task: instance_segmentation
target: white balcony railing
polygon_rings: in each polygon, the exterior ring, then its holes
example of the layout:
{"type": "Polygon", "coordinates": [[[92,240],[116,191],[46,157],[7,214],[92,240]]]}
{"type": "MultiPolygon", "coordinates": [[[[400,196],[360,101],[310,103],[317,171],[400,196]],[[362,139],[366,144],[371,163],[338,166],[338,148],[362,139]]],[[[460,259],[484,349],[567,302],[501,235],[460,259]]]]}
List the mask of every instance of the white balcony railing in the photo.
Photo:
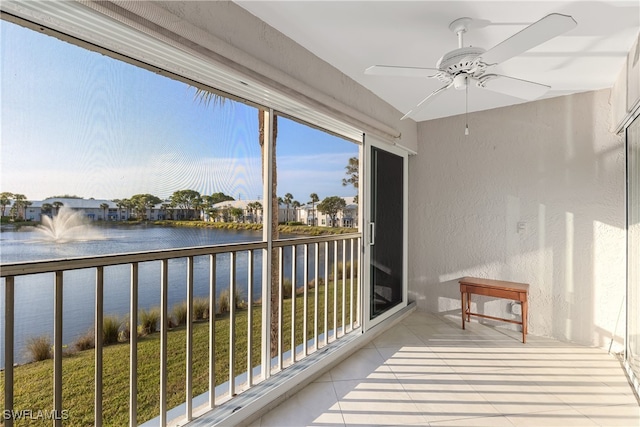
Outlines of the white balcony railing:
{"type": "MultiPolygon", "coordinates": [[[[4,311],[3,315],[4,349],[4,424],[9,427],[15,423],[12,414],[28,409],[42,409],[56,415],[53,425],[63,425],[61,415],[65,413],[63,370],[63,315],[65,278],[72,270],[89,269],[95,271],[94,337],[102,337],[106,288],[105,269],[126,264],[130,268],[128,317],[130,325],[138,325],[140,264],[154,262],[160,265],[160,293],[159,410],[151,416],[141,417],[138,405],[139,380],[138,351],[139,339],[134,327],[129,334],[129,365],[128,384],[120,384],[121,389],[128,388],[128,410],[129,426],[152,419],[162,426],[178,422],[183,423],[202,413],[212,410],[240,393],[301,360],[310,354],[359,328],[361,313],[361,282],[358,274],[361,234],[352,234],[281,240],[272,242],[273,258],[267,256],[268,244],[261,242],[179,249],[46,261],[1,264],[1,276],[4,280],[4,311]],[[16,371],[22,367],[15,364],[15,336],[16,290],[22,282],[16,278],[43,273],[50,274],[53,291],[53,408],[19,408],[15,401],[16,371]],[[168,395],[175,393],[169,389],[167,366],[169,361],[168,344],[170,329],[168,299],[170,272],[177,260],[186,265],[186,287],[187,319],[193,319],[194,301],[194,260],[198,257],[208,257],[208,358],[208,382],[207,403],[199,407],[193,403],[203,400],[194,398],[194,357],[193,353],[194,321],[186,321],[185,343],[184,401],[172,406],[185,412],[177,419],[169,415],[168,395]],[[216,327],[217,287],[222,285],[216,271],[222,262],[228,262],[229,309],[228,316],[229,329],[224,338],[228,345],[228,355],[221,352],[217,345],[216,327]],[[261,255],[263,261],[271,259],[279,266],[276,281],[278,288],[276,330],[271,331],[270,288],[271,269],[263,267],[261,276],[254,268],[256,254],[261,255]],[[240,269],[237,259],[246,256],[247,261],[241,276],[247,279],[247,296],[246,331],[238,330],[236,291],[240,269]],[[259,347],[254,341],[256,333],[253,329],[257,321],[261,326],[259,347]],[[226,373],[215,367],[222,357],[226,358],[226,373]],[[254,287],[261,285],[261,298],[254,303],[254,287]],[[236,345],[236,339],[246,333],[246,347],[236,345]],[[247,361],[243,368],[238,368],[237,358],[247,361]],[[286,289],[286,277],[291,279],[291,290],[286,289]],[[253,283],[257,274],[262,284],[253,283]],[[272,336],[278,343],[271,345],[272,336]],[[254,317],[260,311],[261,320],[254,317]],[[285,318],[285,312],[289,312],[290,318],[285,318]]],[[[93,398],[93,423],[97,426],[114,423],[103,417],[103,403],[105,360],[105,347],[100,339],[95,339],[94,358],[94,396],[86,396],[87,401],[93,398]]]]}

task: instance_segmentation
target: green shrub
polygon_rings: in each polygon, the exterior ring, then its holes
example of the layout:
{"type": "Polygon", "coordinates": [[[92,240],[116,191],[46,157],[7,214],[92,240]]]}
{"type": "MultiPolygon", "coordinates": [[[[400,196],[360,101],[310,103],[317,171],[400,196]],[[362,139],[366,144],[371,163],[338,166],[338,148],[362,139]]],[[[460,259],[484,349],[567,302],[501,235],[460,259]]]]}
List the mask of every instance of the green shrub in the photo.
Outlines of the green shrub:
{"type": "Polygon", "coordinates": [[[25,348],[28,355],[31,361],[35,362],[53,358],[52,350],[52,346],[51,339],[47,336],[40,336],[36,337],[32,337],[28,339],[25,348]]]}
{"type": "Polygon", "coordinates": [[[221,314],[228,313],[230,310],[230,293],[228,289],[223,291],[222,291],[218,299],[218,313],[221,314]]]}
{"type": "Polygon", "coordinates": [[[283,293],[283,299],[291,299],[292,295],[292,281],[289,279],[284,279],[282,287],[283,293]]]}
{"type": "Polygon", "coordinates": [[[145,335],[152,334],[158,330],[158,325],[160,321],[160,312],[158,307],[147,310],[140,310],[138,314],[140,326],[140,334],[145,335]]]}
{"type": "Polygon", "coordinates": [[[74,348],[78,351],[82,351],[91,349],[95,347],[94,332],[92,328],[83,335],[76,340],[74,344],[74,348]]]}
{"type": "MultiPolygon", "coordinates": [[[[230,304],[230,293],[228,289],[223,290],[218,298],[218,314],[229,313],[231,305],[230,304]]],[[[241,299],[240,295],[237,289],[235,291],[235,308],[238,309],[246,308],[248,305],[245,301],[241,299]]]]}
{"type": "Polygon", "coordinates": [[[130,338],[131,329],[130,328],[130,322],[128,316],[127,316],[125,320],[124,322],[123,320],[118,336],[118,341],[123,342],[129,342],[130,338]]]}
{"type": "MultiPolygon", "coordinates": [[[[337,271],[338,269],[338,280],[343,279],[343,276],[347,277],[345,278],[350,278],[351,272],[351,261],[347,261],[346,263],[346,267],[344,267],[342,262],[340,262],[339,261],[337,271]]],[[[358,273],[358,268],[357,261],[355,261],[354,264],[354,277],[357,277],[358,273]]],[[[331,278],[333,279],[334,266],[333,264],[330,268],[331,274],[331,278]]]]}
{"type": "Polygon", "coordinates": [[[198,298],[194,298],[193,304],[193,308],[194,316],[195,320],[206,319],[209,317],[209,299],[206,297],[202,297],[198,298]]]}
{"type": "MultiPolygon", "coordinates": [[[[317,286],[316,285],[315,279],[310,281],[309,281],[307,285],[309,289],[313,289],[317,286]]],[[[324,279],[321,277],[318,278],[318,283],[320,287],[324,286],[324,279]]]]}
{"type": "Polygon", "coordinates": [[[102,333],[103,344],[107,345],[110,344],[117,343],[119,339],[119,333],[122,323],[122,321],[116,316],[111,315],[103,317],[103,335],[102,333]]]}
{"type": "Polygon", "coordinates": [[[182,301],[182,302],[175,304],[172,309],[172,317],[174,321],[176,326],[185,325],[187,322],[187,301],[182,301]]]}

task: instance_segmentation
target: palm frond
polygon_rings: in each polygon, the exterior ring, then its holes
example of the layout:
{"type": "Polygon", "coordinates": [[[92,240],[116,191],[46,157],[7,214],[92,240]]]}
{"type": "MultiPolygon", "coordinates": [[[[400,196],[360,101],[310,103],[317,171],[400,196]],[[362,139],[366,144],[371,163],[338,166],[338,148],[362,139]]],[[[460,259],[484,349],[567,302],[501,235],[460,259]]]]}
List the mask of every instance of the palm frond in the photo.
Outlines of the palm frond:
{"type": "Polygon", "coordinates": [[[194,96],[194,100],[198,101],[199,103],[204,105],[208,107],[212,104],[214,106],[222,106],[226,103],[227,98],[212,92],[206,90],[201,88],[197,88],[194,96]]]}

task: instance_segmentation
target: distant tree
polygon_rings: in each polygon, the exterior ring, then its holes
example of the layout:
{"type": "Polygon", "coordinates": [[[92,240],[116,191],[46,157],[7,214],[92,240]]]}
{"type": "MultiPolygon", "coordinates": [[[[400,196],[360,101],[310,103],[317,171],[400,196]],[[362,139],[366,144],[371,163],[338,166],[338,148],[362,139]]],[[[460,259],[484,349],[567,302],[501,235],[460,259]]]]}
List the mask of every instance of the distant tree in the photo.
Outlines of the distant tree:
{"type": "Polygon", "coordinates": [[[216,192],[218,193],[213,193],[209,198],[211,204],[214,205],[214,204],[226,201],[232,201],[236,200],[232,197],[221,192],[216,192]]]}
{"type": "Polygon", "coordinates": [[[103,209],[103,220],[107,220],[107,212],[106,214],[108,207],[109,209],[109,204],[105,203],[101,203],[100,206],[101,209],[103,209]]]}
{"type": "Polygon", "coordinates": [[[173,219],[172,215],[171,204],[169,203],[162,203],[161,207],[161,211],[165,217],[170,217],[166,219],[173,219]]]}
{"type": "Polygon", "coordinates": [[[65,195],[58,195],[47,197],[46,199],[62,198],[73,199],[83,199],[83,197],[82,196],[63,194],[65,195]]]}
{"type": "Polygon", "coordinates": [[[133,207],[133,205],[130,199],[122,199],[121,202],[123,207],[124,207],[126,215],[126,217],[128,220],[131,216],[131,211],[133,207]]]}
{"type": "Polygon", "coordinates": [[[298,210],[301,206],[301,204],[299,201],[295,200],[291,204],[294,209],[294,221],[298,221],[298,210]]]}
{"type": "Polygon", "coordinates": [[[317,217],[315,208],[315,204],[319,202],[319,198],[317,194],[318,193],[311,193],[310,196],[311,201],[312,205],[313,221],[312,225],[317,225],[317,217]]]}
{"type": "Polygon", "coordinates": [[[257,224],[258,215],[258,211],[262,210],[262,205],[260,202],[256,201],[247,204],[247,208],[251,217],[253,222],[257,224]]]}
{"type": "Polygon", "coordinates": [[[23,218],[26,219],[27,217],[26,213],[26,209],[33,204],[31,201],[29,201],[25,200],[22,205],[23,213],[23,218]]]}
{"type": "Polygon", "coordinates": [[[114,204],[115,202],[118,209],[118,219],[121,220],[122,220],[121,210],[125,208],[126,204],[125,199],[113,199],[114,204]]]}
{"type": "Polygon", "coordinates": [[[238,222],[242,219],[243,213],[243,209],[235,207],[229,210],[229,214],[234,218],[236,222],[238,222]]]}
{"type": "Polygon", "coordinates": [[[286,193],[283,199],[283,203],[284,203],[286,207],[285,216],[285,222],[289,222],[289,208],[292,202],[294,197],[291,193],[286,193]]]}
{"type": "Polygon", "coordinates": [[[215,220],[219,213],[219,209],[212,207],[211,207],[207,209],[207,212],[209,219],[210,222],[212,218],[215,222],[215,220]]]}
{"type": "Polygon", "coordinates": [[[150,209],[157,204],[162,203],[162,199],[156,196],[149,194],[137,194],[128,199],[130,200],[131,208],[136,212],[136,216],[141,219],[147,219],[146,213],[148,209],[150,209]]]}
{"type": "Polygon", "coordinates": [[[12,203],[11,202],[13,198],[13,193],[7,192],[4,192],[0,193],[0,206],[2,210],[1,216],[5,216],[5,212],[6,206],[7,206],[12,203]]]}
{"type": "Polygon", "coordinates": [[[346,168],[345,166],[347,178],[343,178],[342,183],[343,186],[353,185],[354,189],[358,189],[359,181],[359,162],[358,157],[351,157],[348,161],[346,168]]]}
{"type": "Polygon", "coordinates": [[[52,204],[56,211],[55,214],[57,215],[59,211],[59,210],[64,204],[63,202],[59,201],[54,201],[52,204]]]}
{"type": "Polygon", "coordinates": [[[174,192],[170,198],[171,203],[183,211],[185,218],[192,218],[191,211],[199,201],[202,195],[197,191],[193,190],[179,190],[174,192]]]}
{"type": "Polygon", "coordinates": [[[41,214],[50,215],[52,214],[53,206],[52,204],[48,203],[43,203],[41,207],[41,214]]]}
{"type": "Polygon", "coordinates": [[[27,200],[26,196],[22,194],[13,194],[13,198],[14,202],[12,207],[10,211],[10,215],[14,218],[23,218],[25,217],[20,215],[24,212],[25,204],[27,200]]]}
{"type": "Polygon", "coordinates": [[[317,207],[319,211],[331,216],[332,226],[336,226],[336,221],[337,213],[342,210],[346,207],[346,203],[344,199],[338,196],[331,196],[324,199],[319,203],[317,207]]]}

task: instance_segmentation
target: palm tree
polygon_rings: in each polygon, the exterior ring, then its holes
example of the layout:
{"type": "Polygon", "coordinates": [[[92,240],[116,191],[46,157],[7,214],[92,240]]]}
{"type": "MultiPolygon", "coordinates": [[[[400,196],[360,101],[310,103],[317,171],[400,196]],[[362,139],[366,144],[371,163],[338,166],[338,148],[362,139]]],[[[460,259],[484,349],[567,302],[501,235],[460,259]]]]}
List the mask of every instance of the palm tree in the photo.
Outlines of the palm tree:
{"type": "Polygon", "coordinates": [[[101,209],[103,209],[103,220],[107,220],[107,214],[106,212],[109,207],[109,204],[105,203],[101,203],[100,206],[101,209]]]}
{"type": "Polygon", "coordinates": [[[315,209],[315,203],[319,202],[319,198],[317,194],[318,193],[311,193],[310,195],[312,206],[313,220],[313,224],[311,225],[317,225],[317,217],[315,209]]]}
{"type": "Polygon", "coordinates": [[[53,209],[53,205],[49,203],[43,203],[41,207],[41,215],[49,215],[51,214],[53,209]]]}
{"type": "Polygon", "coordinates": [[[296,200],[295,199],[292,203],[292,207],[294,208],[294,221],[298,221],[298,209],[300,208],[301,204],[296,200]]]}
{"type": "Polygon", "coordinates": [[[33,203],[30,201],[25,200],[22,205],[23,209],[23,218],[26,219],[27,219],[26,211],[27,207],[31,206],[33,203]]]}
{"type": "MultiPolygon", "coordinates": [[[[272,178],[272,186],[271,190],[272,194],[271,207],[272,211],[271,240],[277,240],[279,236],[278,225],[278,218],[279,206],[277,202],[277,175],[276,152],[277,129],[278,127],[277,115],[273,114],[272,127],[271,131],[272,145],[272,156],[271,160],[272,178]]],[[[270,327],[271,349],[271,356],[275,356],[277,352],[278,328],[278,304],[279,300],[278,269],[278,264],[272,261],[271,268],[271,274],[272,278],[271,287],[271,299],[270,303],[271,309],[271,323],[270,327]]],[[[265,143],[269,139],[265,134],[265,123],[266,111],[258,108],[258,116],[259,144],[261,148],[263,171],[262,175],[264,180],[265,173],[264,169],[265,143]]],[[[221,106],[226,102],[226,98],[203,89],[197,88],[195,98],[206,105],[212,104],[221,106]]],[[[277,259],[277,249],[272,250],[273,259],[277,259]]]]}
{"type": "Polygon", "coordinates": [[[59,201],[54,201],[52,204],[56,211],[55,214],[57,215],[59,211],[59,210],[64,204],[63,202],[59,201]]]}
{"type": "Polygon", "coordinates": [[[285,222],[288,222],[289,220],[288,215],[289,217],[289,207],[293,200],[293,195],[290,193],[286,193],[284,197],[283,201],[286,207],[285,216],[285,222]]]}
{"type": "Polygon", "coordinates": [[[0,206],[2,210],[1,215],[1,216],[5,216],[5,211],[6,207],[10,204],[13,197],[13,194],[9,192],[3,192],[1,193],[0,194],[0,206]]]}
{"type": "Polygon", "coordinates": [[[13,215],[15,220],[16,215],[19,219],[21,211],[24,209],[25,203],[27,200],[26,196],[22,194],[14,194],[13,196],[14,202],[13,206],[11,210],[13,215]]]}

